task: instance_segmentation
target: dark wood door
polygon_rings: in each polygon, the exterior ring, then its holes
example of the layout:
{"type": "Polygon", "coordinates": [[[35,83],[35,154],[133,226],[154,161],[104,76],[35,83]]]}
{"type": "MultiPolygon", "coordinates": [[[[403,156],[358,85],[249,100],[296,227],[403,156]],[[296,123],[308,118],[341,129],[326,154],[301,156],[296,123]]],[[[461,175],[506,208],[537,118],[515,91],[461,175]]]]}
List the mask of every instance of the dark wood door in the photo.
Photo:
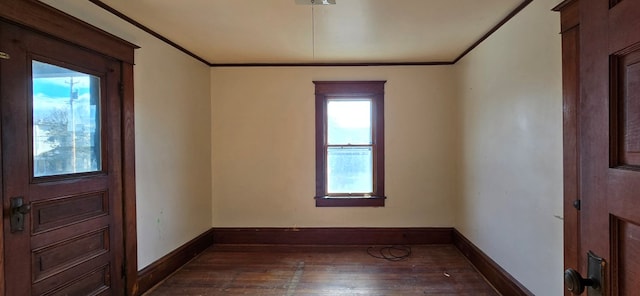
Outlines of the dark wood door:
{"type": "Polygon", "coordinates": [[[580,145],[580,194],[582,199],[581,222],[581,271],[586,274],[586,254],[589,250],[606,260],[605,295],[640,295],[640,0],[581,0],[580,5],[580,59],[581,93],[579,141],[580,145]]]}
{"type": "Polygon", "coordinates": [[[0,50],[8,55],[10,59],[0,59],[0,87],[2,135],[2,185],[5,295],[123,295],[124,291],[122,270],[124,253],[122,225],[121,130],[119,84],[121,67],[118,61],[49,37],[5,23],[0,22],[0,50]]]}

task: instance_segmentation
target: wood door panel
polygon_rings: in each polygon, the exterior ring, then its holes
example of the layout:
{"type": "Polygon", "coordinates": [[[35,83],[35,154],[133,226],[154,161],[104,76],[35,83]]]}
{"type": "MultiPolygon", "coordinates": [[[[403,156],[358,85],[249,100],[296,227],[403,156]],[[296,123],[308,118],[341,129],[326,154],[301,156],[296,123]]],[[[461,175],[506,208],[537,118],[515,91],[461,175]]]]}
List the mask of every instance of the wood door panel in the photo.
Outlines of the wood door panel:
{"type": "Polygon", "coordinates": [[[612,248],[614,264],[617,268],[613,270],[613,279],[617,281],[613,283],[614,293],[618,295],[636,295],[633,293],[638,293],[637,286],[629,285],[640,278],[640,265],[636,263],[640,255],[640,225],[623,220],[613,216],[612,221],[614,229],[612,229],[612,248]]]}
{"type": "Polygon", "coordinates": [[[56,243],[60,241],[69,239],[77,236],[86,233],[109,226],[110,222],[110,216],[103,216],[79,223],[73,224],[67,227],[59,228],[41,233],[32,237],[31,244],[32,249],[39,249],[56,243]]]}
{"type": "Polygon", "coordinates": [[[109,186],[110,178],[103,176],[95,176],[97,177],[63,180],[44,183],[35,183],[30,186],[30,193],[36,197],[33,201],[48,199],[54,199],[62,197],[74,195],[78,193],[77,188],[82,188],[82,191],[87,192],[96,192],[104,189],[104,188],[109,186]]]}
{"type": "Polygon", "coordinates": [[[39,202],[32,202],[32,211],[33,215],[32,219],[33,233],[34,234],[60,227],[68,226],[72,224],[77,223],[108,214],[108,196],[106,191],[70,196],[68,196],[53,200],[39,202]]]}
{"type": "Polygon", "coordinates": [[[109,266],[102,266],[102,267],[83,276],[71,282],[62,288],[44,295],[51,296],[83,295],[101,295],[109,289],[109,282],[110,278],[109,273],[109,266]]]}
{"type": "Polygon", "coordinates": [[[638,171],[633,171],[617,169],[611,169],[607,180],[609,184],[606,195],[608,198],[607,206],[610,212],[615,216],[628,221],[635,221],[640,224],[640,212],[638,208],[640,204],[640,181],[640,177],[638,171]]]}
{"type": "Polygon", "coordinates": [[[611,79],[611,139],[611,158],[613,167],[622,166],[633,169],[640,169],[640,117],[635,115],[640,114],[640,46],[634,46],[635,50],[625,53],[613,55],[611,59],[612,76],[611,79]]]}
{"type": "MultiPolygon", "coordinates": [[[[30,295],[44,295],[65,287],[71,284],[90,273],[105,266],[109,267],[105,272],[110,281],[109,281],[107,285],[114,288],[114,283],[111,279],[119,279],[115,275],[115,269],[111,262],[110,253],[103,253],[83,262],[80,262],[74,265],[63,266],[62,269],[55,270],[49,275],[37,281],[33,281],[30,295]]],[[[30,279],[33,280],[33,276],[26,276],[30,279]]],[[[119,295],[121,293],[114,293],[115,295],[119,295]]],[[[33,264],[29,264],[30,268],[33,264]]],[[[79,295],[77,294],[69,294],[72,295],[79,295]]]]}
{"type": "Polygon", "coordinates": [[[78,266],[64,273],[59,277],[49,278],[33,285],[32,295],[95,295],[102,291],[106,291],[111,295],[120,295],[121,293],[114,292],[113,287],[111,271],[113,268],[107,263],[107,259],[102,260],[95,260],[78,266]],[[95,294],[90,293],[81,293],[82,290],[88,290],[87,286],[92,287],[96,290],[95,294]],[[78,294],[73,292],[78,290],[78,294]]]}
{"type": "Polygon", "coordinates": [[[107,228],[94,232],[85,234],[38,249],[32,251],[32,269],[34,282],[38,282],[45,278],[68,270],[70,267],[78,265],[108,252],[109,250],[109,232],[107,228]]]}

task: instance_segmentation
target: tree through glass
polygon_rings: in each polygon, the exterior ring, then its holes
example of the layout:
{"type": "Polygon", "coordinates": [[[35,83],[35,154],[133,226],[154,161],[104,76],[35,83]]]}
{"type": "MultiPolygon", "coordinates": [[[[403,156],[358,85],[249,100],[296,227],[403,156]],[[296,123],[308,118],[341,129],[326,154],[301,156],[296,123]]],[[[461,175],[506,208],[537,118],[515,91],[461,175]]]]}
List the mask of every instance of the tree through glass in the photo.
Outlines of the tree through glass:
{"type": "Polygon", "coordinates": [[[88,74],[33,60],[32,65],[33,107],[33,172],[36,177],[100,171],[101,167],[100,83],[101,78],[88,74]]]}

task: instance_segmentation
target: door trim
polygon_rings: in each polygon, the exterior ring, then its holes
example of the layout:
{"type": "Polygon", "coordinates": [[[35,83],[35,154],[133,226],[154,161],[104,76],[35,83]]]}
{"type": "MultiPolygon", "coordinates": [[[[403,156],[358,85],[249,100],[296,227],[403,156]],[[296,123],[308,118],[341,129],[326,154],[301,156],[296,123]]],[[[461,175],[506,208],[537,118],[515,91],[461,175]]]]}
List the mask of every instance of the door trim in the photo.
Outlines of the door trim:
{"type": "Polygon", "coordinates": [[[106,55],[129,64],[133,64],[134,60],[134,53],[132,49],[136,49],[140,47],[84,22],[74,17],[36,0],[3,0],[0,4],[0,18],[5,20],[51,36],[53,36],[83,47],[106,55]]]}
{"type": "MultiPolygon", "coordinates": [[[[135,157],[133,72],[134,50],[139,47],[69,15],[36,0],[2,0],[0,4],[0,19],[53,37],[113,58],[121,61],[122,67],[121,81],[123,86],[121,95],[122,99],[122,177],[123,219],[122,224],[117,226],[123,228],[124,238],[124,265],[126,291],[127,295],[135,295],[137,290],[137,248],[135,178],[135,157]]],[[[4,277],[4,267],[0,271],[0,295],[4,295],[5,282],[4,277]]],[[[0,261],[3,261],[4,251],[4,237],[0,234],[0,261]]],[[[0,171],[0,181],[2,176],[0,171]]]]}
{"type": "MultiPolygon", "coordinates": [[[[579,268],[581,265],[579,245],[580,213],[574,202],[579,202],[579,170],[580,166],[579,159],[579,108],[580,96],[579,73],[579,45],[580,41],[579,10],[579,0],[565,0],[552,10],[560,12],[562,41],[563,117],[563,225],[564,268],[579,268]]],[[[563,295],[571,295],[566,289],[563,295]]]]}

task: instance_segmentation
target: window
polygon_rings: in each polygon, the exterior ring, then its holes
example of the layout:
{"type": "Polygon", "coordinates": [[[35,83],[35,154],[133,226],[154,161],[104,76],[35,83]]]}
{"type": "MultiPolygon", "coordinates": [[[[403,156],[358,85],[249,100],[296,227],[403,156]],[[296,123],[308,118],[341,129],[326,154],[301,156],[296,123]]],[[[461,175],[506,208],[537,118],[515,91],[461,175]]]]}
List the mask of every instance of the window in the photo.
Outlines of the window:
{"type": "Polygon", "coordinates": [[[384,190],[384,81],[314,81],[316,101],[316,194],[315,198],[317,207],[384,206],[385,197],[384,190]]]}

